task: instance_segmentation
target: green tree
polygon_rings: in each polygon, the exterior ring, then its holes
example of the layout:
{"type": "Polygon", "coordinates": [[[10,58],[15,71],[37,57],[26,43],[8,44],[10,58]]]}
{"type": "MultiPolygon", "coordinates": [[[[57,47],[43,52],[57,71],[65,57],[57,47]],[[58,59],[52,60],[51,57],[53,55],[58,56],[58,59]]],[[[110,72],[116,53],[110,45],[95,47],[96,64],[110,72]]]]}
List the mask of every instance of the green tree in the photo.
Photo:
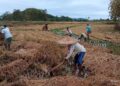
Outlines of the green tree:
{"type": "Polygon", "coordinates": [[[120,30],[120,0],[110,0],[110,14],[112,19],[116,22],[115,27],[116,30],[120,30]]]}
{"type": "Polygon", "coordinates": [[[120,0],[110,0],[110,14],[112,19],[116,20],[120,20],[120,0]]]}
{"type": "Polygon", "coordinates": [[[14,11],[12,15],[13,15],[13,20],[18,21],[19,21],[23,20],[22,12],[19,10],[14,10],[14,11]]]}
{"type": "Polygon", "coordinates": [[[43,20],[43,21],[47,20],[46,14],[47,16],[47,11],[46,10],[42,10],[34,8],[29,8],[23,11],[23,15],[25,20],[30,20],[28,21],[32,20],[30,21],[36,21],[43,20]]]}
{"type": "Polygon", "coordinates": [[[28,8],[23,11],[21,11],[18,9],[13,11],[13,13],[11,13],[7,12],[3,14],[0,18],[3,20],[7,20],[20,21],[74,21],[72,20],[76,21],[79,21],[79,19],[73,20],[75,19],[66,16],[62,16],[60,17],[49,14],[48,14],[46,9],[40,9],[32,8],[28,8]]]}
{"type": "Polygon", "coordinates": [[[2,19],[0,20],[12,20],[13,18],[12,14],[11,13],[7,11],[7,12],[4,13],[1,17],[2,19]]]}

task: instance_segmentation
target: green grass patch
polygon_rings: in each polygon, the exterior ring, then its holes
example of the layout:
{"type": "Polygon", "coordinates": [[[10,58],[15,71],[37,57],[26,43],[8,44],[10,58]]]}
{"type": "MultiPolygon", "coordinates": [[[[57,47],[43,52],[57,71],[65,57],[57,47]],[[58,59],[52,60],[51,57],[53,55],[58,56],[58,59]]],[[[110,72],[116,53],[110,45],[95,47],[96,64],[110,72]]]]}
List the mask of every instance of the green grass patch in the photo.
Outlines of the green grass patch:
{"type": "Polygon", "coordinates": [[[65,35],[65,32],[60,29],[56,28],[57,29],[52,29],[51,32],[55,33],[53,34],[61,35],[61,36],[65,35]]]}
{"type": "Polygon", "coordinates": [[[116,55],[120,55],[120,43],[116,43],[105,40],[99,39],[91,39],[88,41],[87,42],[93,45],[102,46],[100,47],[105,47],[111,50],[111,54],[112,53],[116,55]]]}
{"type": "Polygon", "coordinates": [[[113,54],[120,55],[120,44],[118,43],[109,43],[107,47],[111,50],[113,54]]]}

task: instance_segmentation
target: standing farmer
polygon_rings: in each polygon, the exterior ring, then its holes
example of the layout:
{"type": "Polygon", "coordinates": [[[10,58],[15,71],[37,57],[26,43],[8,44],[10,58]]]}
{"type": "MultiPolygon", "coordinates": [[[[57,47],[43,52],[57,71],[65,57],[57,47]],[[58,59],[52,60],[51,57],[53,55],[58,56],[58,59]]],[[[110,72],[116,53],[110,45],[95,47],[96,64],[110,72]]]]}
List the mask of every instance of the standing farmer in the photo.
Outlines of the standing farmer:
{"type": "Polygon", "coordinates": [[[71,57],[73,52],[76,52],[76,54],[74,58],[74,66],[75,70],[75,74],[77,77],[80,72],[81,72],[82,68],[83,59],[85,55],[86,51],[86,50],[83,45],[79,44],[78,41],[70,37],[66,37],[57,42],[60,44],[62,44],[67,45],[68,49],[68,52],[66,58],[65,56],[65,60],[67,60],[71,57]]]}
{"type": "Polygon", "coordinates": [[[91,32],[91,28],[90,24],[87,24],[86,29],[86,31],[88,39],[90,39],[89,35],[90,35],[92,31],[91,32]]]}
{"type": "Polygon", "coordinates": [[[2,30],[1,31],[2,35],[3,33],[4,39],[4,45],[7,50],[10,50],[10,47],[12,39],[12,35],[8,27],[6,26],[8,25],[4,25],[2,30]]]}

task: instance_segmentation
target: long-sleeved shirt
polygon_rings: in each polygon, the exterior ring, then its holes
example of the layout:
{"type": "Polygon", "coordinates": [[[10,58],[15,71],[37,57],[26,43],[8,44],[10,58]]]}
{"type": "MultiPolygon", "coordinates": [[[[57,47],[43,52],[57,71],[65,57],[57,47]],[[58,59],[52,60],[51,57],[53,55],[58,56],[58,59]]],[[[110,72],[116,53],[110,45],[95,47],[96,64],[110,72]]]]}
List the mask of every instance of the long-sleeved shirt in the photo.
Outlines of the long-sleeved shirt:
{"type": "Polygon", "coordinates": [[[4,34],[5,39],[10,38],[8,37],[12,37],[12,35],[8,27],[5,28],[1,30],[1,33],[4,34]]]}
{"type": "Polygon", "coordinates": [[[69,47],[68,53],[66,57],[66,59],[69,59],[74,51],[77,53],[82,52],[86,52],[86,50],[83,45],[82,45],[78,43],[74,44],[69,47]]]}

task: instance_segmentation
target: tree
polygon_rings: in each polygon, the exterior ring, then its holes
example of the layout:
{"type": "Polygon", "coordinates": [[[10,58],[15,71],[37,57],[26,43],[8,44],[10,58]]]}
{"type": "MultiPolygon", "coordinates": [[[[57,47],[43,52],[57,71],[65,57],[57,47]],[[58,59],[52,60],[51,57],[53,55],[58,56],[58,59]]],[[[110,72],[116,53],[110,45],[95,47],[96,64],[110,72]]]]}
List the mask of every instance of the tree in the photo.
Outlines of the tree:
{"type": "Polygon", "coordinates": [[[2,15],[1,16],[2,19],[0,20],[12,20],[13,18],[12,14],[11,13],[7,11],[8,12],[6,12],[2,15]]]}
{"type": "Polygon", "coordinates": [[[13,15],[13,20],[18,21],[24,20],[23,19],[22,12],[19,10],[14,10],[13,15]]]}
{"type": "MultiPolygon", "coordinates": [[[[77,21],[81,21],[80,19],[78,18],[79,19],[74,19],[67,16],[62,16],[60,17],[49,14],[48,14],[46,9],[40,9],[32,8],[28,8],[26,9],[22,11],[21,11],[18,9],[14,10],[13,13],[11,13],[7,12],[0,16],[1,21],[2,20],[6,20],[19,21],[74,21],[72,20],[77,21]]],[[[85,19],[83,20],[82,21],[88,21],[85,19]]]]}
{"type": "Polygon", "coordinates": [[[111,0],[110,3],[110,10],[111,18],[116,22],[115,27],[116,30],[120,30],[120,21],[119,23],[120,19],[120,0],[111,0]],[[118,22],[117,23],[117,21],[118,21],[118,22]]]}
{"type": "Polygon", "coordinates": [[[110,0],[110,14],[112,19],[116,21],[116,20],[120,20],[120,0],[110,0]]]}
{"type": "Polygon", "coordinates": [[[47,17],[47,10],[43,10],[34,8],[29,8],[23,11],[23,15],[25,20],[34,21],[40,21],[38,20],[46,21],[47,19],[46,15],[47,17]]]}

